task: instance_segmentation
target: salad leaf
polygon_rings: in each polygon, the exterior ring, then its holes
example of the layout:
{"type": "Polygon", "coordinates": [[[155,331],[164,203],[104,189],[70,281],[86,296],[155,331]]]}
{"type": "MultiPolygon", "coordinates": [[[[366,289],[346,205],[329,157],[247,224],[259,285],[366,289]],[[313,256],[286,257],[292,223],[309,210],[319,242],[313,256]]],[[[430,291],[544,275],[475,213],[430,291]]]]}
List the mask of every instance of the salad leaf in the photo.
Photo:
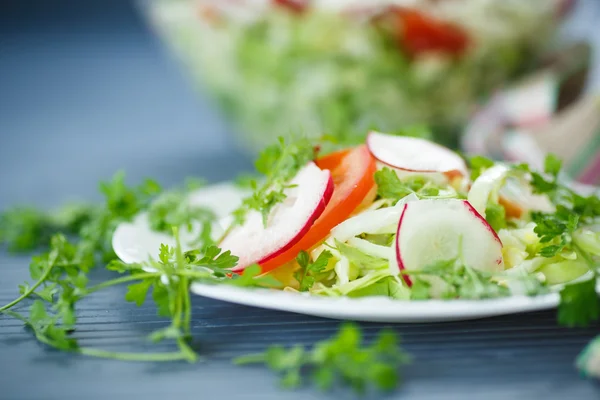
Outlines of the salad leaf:
{"type": "Polygon", "coordinates": [[[0,213],[0,244],[6,244],[10,252],[21,253],[49,246],[51,236],[60,232],[67,234],[74,234],[80,231],[81,227],[89,222],[98,210],[96,206],[81,204],[72,204],[50,212],[44,212],[32,207],[16,207],[0,213]]]}
{"type": "Polygon", "coordinates": [[[485,170],[495,165],[494,161],[488,158],[483,156],[478,155],[472,157],[468,159],[469,166],[471,170],[471,181],[475,181],[481,174],[485,170]]]}
{"type": "Polygon", "coordinates": [[[364,234],[360,236],[360,237],[365,240],[377,245],[384,246],[388,247],[391,246],[394,241],[394,235],[392,234],[364,234]]]}
{"type": "Polygon", "coordinates": [[[224,283],[240,287],[254,287],[277,288],[283,287],[282,283],[272,276],[268,275],[261,276],[261,269],[259,265],[253,263],[253,265],[246,267],[241,274],[224,281],[219,281],[219,283],[224,283]]]}
{"type": "Polygon", "coordinates": [[[360,297],[383,296],[401,300],[409,300],[411,291],[399,282],[393,277],[386,277],[370,285],[355,290],[348,293],[348,297],[360,297]]]}
{"type": "MultiPolygon", "coordinates": [[[[272,209],[286,198],[284,190],[288,188],[288,183],[302,167],[315,158],[315,148],[308,138],[300,138],[288,143],[280,137],[277,143],[266,148],[260,155],[255,164],[256,170],[265,176],[264,182],[260,186],[257,180],[251,180],[249,184],[254,191],[250,196],[244,199],[241,206],[233,212],[236,225],[244,222],[248,212],[253,210],[261,213],[264,225],[267,226],[267,219],[272,209]]],[[[226,235],[232,227],[225,232],[226,235]]]]}
{"type": "Polygon", "coordinates": [[[326,250],[320,253],[314,262],[310,263],[310,257],[306,251],[301,251],[296,258],[296,260],[301,269],[295,273],[294,276],[299,283],[299,289],[301,292],[310,290],[313,286],[315,282],[315,277],[320,273],[324,271],[332,257],[333,257],[330,251],[326,250]]]}
{"type": "Polygon", "coordinates": [[[560,324],[571,327],[583,326],[587,326],[592,322],[597,320],[600,316],[600,301],[596,292],[596,279],[593,279],[585,281],[567,285],[560,291],[560,302],[558,310],[558,320],[560,324]]]}
{"type": "Polygon", "coordinates": [[[558,179],[562,162],[555,156],[551,154],[545,158],[545,176],[539,173],[530,170],[528,166],[524,164],[516,166],[516,170],[525,171],[530,177],[530,182],[535,192],[548,195],[556,207],[556,211],[552,213],[533,212],[531,218],[537,225],[535,230],[542,242],[548,244],[540,250],[540,254],[547,257],[553,257],[571,244],[573,240],[572,235],[582,225],[593,223],[594,219],[600,217],[600,198],[594,194],[587,197],[579,195],[571,189],[561,184],[558,179]]]}
{"type": "Polygon", "coordinates": [[[506,212],[505,208],[500,204],[489,202],[486,208],[486,220],[497,233],[499,230],[507,227],[506,212]]]}
{"type": "Polygon", "coordinates": [[[403,273],[412,277],[416,277],[417,286],[416,291],[414,285],[412,299],[425,299],[439,296],[448,299],[458,298],[467,299],[478,299],[502,297],[510,294],[509,290],[505,287],[492,280],[492,275],[486,272],[478,270],[463,264],[458,259],[451,259],[449,260],[443,260],[424,267],[418,270],[408,271],[403,271],[403,273]],[[435,291],[431,277],[439,279],[435,291]]]}
{"type": "Polygon", "coordinates": [[[532,221],[536,223],[534,231],[540,238],[540,243],[549,243],[539,251],[541,256],[548,257],[553,257],[562,251],[565,247],[571,243],[573,232],[577,229],[579,216],[560,204],[554,214],[535,212],[531,214],[532,221]]]}
{"type": "Polygon", "coordinates": [[[401,365],[409,362],[410,357],[401,350],[398,344],[398,339],[395,333],[391,331],[382,331],[373,343],[367,346],[362,346],[362,335],[358,326],[350,323],[344,323],[335,337],[317,343],[311,350],[298,346],[286,349],[278,345],[269,347],[264,353],[242,356],[235,359],[234,364],[241,365],[264,363],[272,370],[282,375],[281,383],[284,388],[297,388],[304,382],[303,371],[309,370],[312,383],[322,390],[330,390],[337,381],[348,384],[358,393],[363,394],[371,385],[381,390],[392,390],[399,384],[398,369],[401,365]]]}
{"type": "Polygon", "coordinates": [[[385,167],[375,173],[374,178],[377,185],[377,192],[379,197],[389,199],[399,200],[412,193],[419,194],[426,196],[436,196],[439,192],[439,188],[431,182],[423,177],[419,176],[412,177],[401,180],[398,176],[395,171],[387,167],[385,167]]]}
{"type": "Polygon", "coordinates": [[[388,264],[388,260],[373,256],[365,253],[358,249],[340,241],[336,240],[335,245],[340,254],[348,259],[350,263],[356,266],[362,270],[377,270],[387,268],[388,264]]]}

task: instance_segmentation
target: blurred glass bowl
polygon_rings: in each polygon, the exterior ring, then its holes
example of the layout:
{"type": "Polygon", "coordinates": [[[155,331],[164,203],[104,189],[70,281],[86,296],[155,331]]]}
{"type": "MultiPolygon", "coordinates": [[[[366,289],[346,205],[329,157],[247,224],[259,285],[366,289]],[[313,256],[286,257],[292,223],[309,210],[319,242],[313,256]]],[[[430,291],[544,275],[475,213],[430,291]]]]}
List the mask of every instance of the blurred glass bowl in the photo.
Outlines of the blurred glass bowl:
{"type": "Polygon", "coordinates": [[[325,133],[343,142],[359,141],[370,127],[392,132],[408,125],[420,124],[432,127],[436,141],[456,147],[458,133],[479,101],[507,83],[535,69],[539,58],[551,45],[566,4],[565,0],[478,0],[344,1],[324,0],[309,2],[294,0],[152,0],[144,5],[153,25],[189,69],[195,82],[209,91],[238,127],[244,147],[254,151],[273,141],[277,136],[298,133],[314,136],[325,133]]]}

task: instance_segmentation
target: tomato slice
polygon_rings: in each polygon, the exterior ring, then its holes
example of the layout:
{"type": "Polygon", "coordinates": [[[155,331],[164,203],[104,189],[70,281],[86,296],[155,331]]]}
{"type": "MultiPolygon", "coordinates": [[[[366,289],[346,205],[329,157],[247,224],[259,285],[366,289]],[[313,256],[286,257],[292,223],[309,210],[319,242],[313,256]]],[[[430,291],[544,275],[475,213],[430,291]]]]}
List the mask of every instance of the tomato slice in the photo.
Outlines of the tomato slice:
{"type": "Polygon", "coordinates": [[[363,205],[363,201],[371,193],[374,186],[374,174],[376,170],[376,163],[365,144],[353,149],[335,152],[316,160],[316,164],[322,169],[327,169],[331,171],[334,184],[334,192],[326,208],[310,229],[298,242],[285,252],[261,264],[262,272],[268,272],[293,260],[301,250],[310,250],[328,235],[334,227],[348,218],[359,206],[363,205]]]}
{"type": "Polygon", "coordinates": [[[415,10],[403,9],[397,9],[396,14],[402,27],[400,34],[400,40],[402,45],[410,55],[417,55],[429,52],[436,52],[453,55],[458,55],[463,53],[466,49],[469,43],[469,39],[467,34],[463,29],[456,25],[427,16],[415,10]]]}

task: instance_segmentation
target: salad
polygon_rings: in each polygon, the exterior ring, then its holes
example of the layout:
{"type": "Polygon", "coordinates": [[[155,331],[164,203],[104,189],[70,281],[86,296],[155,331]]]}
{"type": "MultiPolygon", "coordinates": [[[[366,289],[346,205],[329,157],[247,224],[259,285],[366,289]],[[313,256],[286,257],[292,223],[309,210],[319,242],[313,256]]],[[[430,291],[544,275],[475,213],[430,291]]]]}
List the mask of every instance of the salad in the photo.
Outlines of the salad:
{"type": "MultiPolygon", "coordinates": [[[[588,287],[594,296],[597,260],[600,255],[600,233],[596,227],[600,211],[600,198],[578,194],[561,183],[559,159],[549,155],[544,173],[532,172],[528,166],[497,163],[482,157],[475,157],[468,163],[451,150],[423,139],[370,131],[364,144],[322,155],[319,148],[304,139],[289,143],[283,141],[267,149],[258,161],[258,169],[266,174],[263,180],[251,182],[252,191],[230,214],[213,220],[210,237],[192,225],[178,234],[184,250],[201,253],[197,238],[202,235],[206,243],[217,247],[233,261],[218,272],[210,270],[200,280],[221,284],[251,267],[254,276],[273,278],[267,286],[277,280],[279,289],[321,296],[387,296],[399,300],[492,298],[513,295],[536,295],[575,284],[588,287]]],[[[139,240],[129,229],[130,223],[124,223],[116,230],[113,241],[117,255],[127,262],[144,262],[151,253],[131,256],[126,239],[139,240]]],[[[205,188],[195,193],[207,204],[218,202],[223,195],[205,188]]]]}
{"type": "Polygon", "coordinates": [[[386,132],[406,125],[423,124],[434,128],[435,140],[456,146],[458,133],[478,102],[506,83],[533,70],[552,44],[552,39],[569,2],[562,0],[503,1],[485,0],[453,0],[447,1],[413,0],[360,1],[256,0],[231,1],[153,0],[149,7],[150,19],[187,66],[196,82],[211,93],[221,107],[243,132],[243,143],[256,151],[274,142],[279,135],[299,133],[314,137],[324,132],[348,142],[363,142],[365,132],[373,127],[386,132]]]}
{"type": "MultiPolygon", "coordinates": [[[[596,291],[600,253],[600,199],[597,194],[575,192],[563,179],[560,159],[548,155],[542,172],[533,171],[528,165],[496,163],[479,155],[466,161],[451,150],[423,139],[370,131],[365,143],[328,152],[327,143],[301,138],[291,141],[282,139],[262,152],[255,165],[260,176],[239,179],[241,196],[223,196],[222,187],[205,187],[195,179],[166,192],[152,179],[134,187],[126,186],[123,173],[99,185],[106,202],[101,205],[72,205],[51,214],[33,208],[17,207],[0,213],[0,243],[15,252],[43,250],[32,257],[29,269],[32,280],[19,286],[19,296],[0,307],[0,313],[21,321],[45,346],[86,356],[132,361],[198,361],[198,352],[192,345],[192,301],[189,287],[193,282],[295,292],[294,296],[385,296],[401,302],[437,299],[450,302],[560,291],[558,323],[568,326],[587,326],[600,318],[600,303],[596,291]],[[150,333],[151,342],[171,341],[175,350],[166,352],[121,352],[85,346],[78,341],[77,308],[79,302],[109,287],[126,285],[125,300],[140,306],[151,299],[168,323],[150,333]],[[101,264],[106,268],[99,280],[92,270],[101,264]],[[134,245],[143,241],[145,253],[134,245]],[[26,311],[20,306],[33,299],[26,311]]],[[[281,375],[284,387],[298,387],[303,381],[303,371],[311,371],[311,383],[324,390],[341,381],[362,394],[371,385],[387,391],[398,385],[398,368],[411,359],[401,349],[395,332],[384,332],[371,344],[362,344],[360,328],[345,323],[336,335],[307,349],[300,345],[289,348],[273,345],[263,353],[238,357],[233,361],[239,365],[263,363],[281,375]]],[[[597,376],[598,338],[579,357],[576,364],[586,375],[597,376]]]]}

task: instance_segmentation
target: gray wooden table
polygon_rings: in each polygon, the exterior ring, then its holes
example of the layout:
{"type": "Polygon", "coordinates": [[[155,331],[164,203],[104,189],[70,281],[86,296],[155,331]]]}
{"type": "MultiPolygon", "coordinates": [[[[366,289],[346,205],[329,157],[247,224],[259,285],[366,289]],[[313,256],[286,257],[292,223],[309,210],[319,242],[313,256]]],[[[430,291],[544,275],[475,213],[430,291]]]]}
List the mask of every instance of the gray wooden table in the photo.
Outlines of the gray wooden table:
{"type": "MultiPolygon", "coordinates": [[[[198,98],[128,3],[116,0],[78,2],[73,0],[54,2],[20,2],[18,6],[0,5],[0,209],[19,202],[49,207],[74,199],[97,200],[96,183],[123,168],[132,184],[149,175],[168,186],[190,175],[202,175],[213,181],[225,180],[250,167],[248,158],[232,149],[231,129],[203,98],[198,98]]],[[[334,333],[339,322],[293,314],[256,309],[195,297],[193,303],[193,333],[205,361],[199,363],[143,364],[91,359],[53,351],[39,345],[17,321],[0,316],[0,399],[104,399],[113,398],[178,399],[306,399],[349,398],[348,392],[342,391],[327,395],[308,389],[289,393],[278,389],[276,377],[260,367],[241,368],[230,365],[232,356],[264,349],[269,344],[313,343],[334,333]]],[[[413,364],[404,369],[405,386],[386,398],[433,399],[600,399],[598,384],[581,379],[572,365],[575,356],[590,338],[600,331],[600,326],[569,330],[556,327],[554,311],[456,323],[393,325],[403,338],[406,349],[415,357],[413,364]]],[[[164,324],[151,307],[138,308],[123,303],[124,288],[115,288],[89,298],[79,310],[80,325],[76,335],[83,345],[126,351],[150,349],[143,341],[146,333],[164,324]]],[[[0,256],[0,304],[14,298],[17,285],[27,278],[28,257],[14,257],[2,252],[0,256]]],[[[381,328],[382,324],[362,324],[369,339],[381,328]]]]}

